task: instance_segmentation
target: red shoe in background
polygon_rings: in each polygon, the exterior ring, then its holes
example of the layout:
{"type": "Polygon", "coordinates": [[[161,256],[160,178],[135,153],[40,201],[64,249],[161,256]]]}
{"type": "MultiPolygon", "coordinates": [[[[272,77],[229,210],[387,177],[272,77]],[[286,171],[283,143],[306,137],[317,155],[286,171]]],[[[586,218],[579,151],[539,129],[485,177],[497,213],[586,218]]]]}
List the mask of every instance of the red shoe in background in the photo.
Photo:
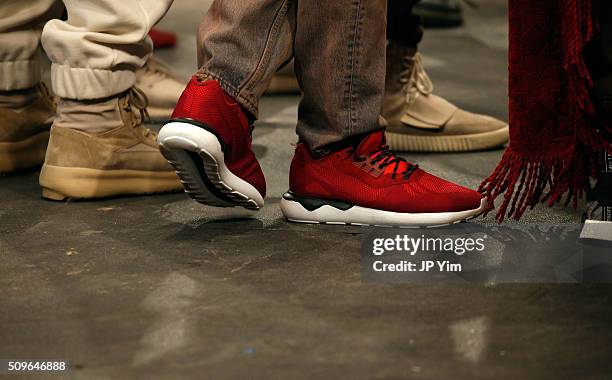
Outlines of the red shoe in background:
{"type": "Polygon", "coordinates": [[[197,77],[193,77],[181,96],[170,121],[162,127],[157,138],[161,152],[175,168],[188,194],[197,201],[207,205],[225,207],[241,206],[256,210],[263,206],[266,189],[265,178],[251,147],[251,138],[252,126],[241,106],[232,98],[224,92],[217,81],[212,80],[200,81],[197,77]]]}
{"type": "Polygon", "coordinates": [[[153,41],[154,49],[159,49],[175,47],[177,43],[177,38],[175,34],[171,32],[164,31],[154,28],[150,30],[149,35],[153,41]]]}
{"type": "Polygon", "coordinates": [[[482,196],[477,192],[444,180],[428,173],[390,152],[386,144],[384,132],[378,131],[365,137],[358,146],[340,150],[321,158],[315,158],[303,143],[298,144],[290,171],[290,191],[283,196],[280,207],[289,221],[313,223],[396,226],[438,226],[459,222],[478,215],[484,211],[486,203],[482,196]]]}

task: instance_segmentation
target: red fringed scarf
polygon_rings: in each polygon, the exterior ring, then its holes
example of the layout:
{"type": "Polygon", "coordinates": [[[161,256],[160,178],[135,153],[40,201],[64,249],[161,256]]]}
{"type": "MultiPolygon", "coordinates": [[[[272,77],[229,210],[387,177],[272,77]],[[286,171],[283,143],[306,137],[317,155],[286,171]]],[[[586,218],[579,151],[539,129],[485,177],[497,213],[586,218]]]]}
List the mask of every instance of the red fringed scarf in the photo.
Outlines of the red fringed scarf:
{"type": "Polygon", "coordinates": [[[489,212],[493,209],[493,200],[503,193],[504,199],[497,213],[497,219],[500,223],[506,216],[519,219],[527,209],[546,201],[551,205],[559,201],[567,193],[566,205],[573,201],[574,208],[590,185],[589,178],[597,175],[603,163],[603,154],[608,146],[596,130],[594,112],[590,96],[592,80],[583,57],[583,48],[595,36],[595,24],[592,0],[509,0],[509,90],[510,144],[493,174],[482,183],[480,189],[489,199],[489,212]]]}

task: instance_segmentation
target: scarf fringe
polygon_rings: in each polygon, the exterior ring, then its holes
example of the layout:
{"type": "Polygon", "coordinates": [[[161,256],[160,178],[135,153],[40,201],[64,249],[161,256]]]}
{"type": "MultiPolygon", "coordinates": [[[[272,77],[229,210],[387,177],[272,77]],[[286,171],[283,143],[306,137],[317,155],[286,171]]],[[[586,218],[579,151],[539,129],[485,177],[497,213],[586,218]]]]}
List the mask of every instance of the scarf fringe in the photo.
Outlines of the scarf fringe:
{"type": "Polygon", "coordinates": [[[512,144],[506,150],[501,161],[491,176],[483,181],[479,189],[488,199],[488,213],[495,208],[494,200],[503,193],[504,199],[496,215],[496,220],[501,223],[505,216],[518,220],[528,208],[532,209],[539,203],[547,202],[550,207],[561,200],[566,193],[565,206],[571,202],[575,208],[579,201],[590,187],[590,177],[596,177],[602,165],[603,152],[610,147],[596,131],[588,125],[589,121],[593,122],[595,113],[590,93],[593,82],[583,55],[585,45],[595,36],[596,28],[592,0],[559,0],[562,30],[561,32],[564,49],[563,66],[567,76],[567,94],[570,103],[576,105],[563,126],[558,128],[574,131],[574,141],[566,147],[550,148],[548,154],[528,155],[514,150],[512,144]]]}
{"type": "Polygon", "coordinates": [[[576,208],[579,201],[590,188],[590,178],[596,178],[603,165],[603,155],[606,150],[611,151],[610,147],[595,130],[585,130],[586,134],[580,134],[575,137],[580,141],[564,150],[549,149],[550,154],[531,156],[514,150],[510,147],[506,150],[500,162],[490,177],[484,180],[479,189],[487,198],[488,205],[484,215],[495,209],[494,200],[503,194],[503,200],[497,212],[496,217],[497,222],[502,222],[506,216],[518,221],[527,209],[532,209],[539,203],[547,203],[549,207],[560,202],[565,194],[564,206],[571,204],[576,208]]]}

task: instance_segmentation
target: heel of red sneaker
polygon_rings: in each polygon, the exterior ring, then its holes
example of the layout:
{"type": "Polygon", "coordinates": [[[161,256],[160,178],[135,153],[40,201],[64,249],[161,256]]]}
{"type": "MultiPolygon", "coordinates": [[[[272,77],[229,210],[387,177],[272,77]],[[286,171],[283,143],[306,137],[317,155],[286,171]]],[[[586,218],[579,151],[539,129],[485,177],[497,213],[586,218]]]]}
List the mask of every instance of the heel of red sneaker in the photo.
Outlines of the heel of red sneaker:
{"type": "Polygon", "coordinates": [[[158,142],[161,152],[175,169],[180,178],[187,193],[195,200],[203,204],[220,207],[229,207],[240,206],[253,210],[257,210],[264,206],[264,199],[256,188],[231,172],[225,164],[222,140],[209,129],[184,120],[177,120],[168,123],[162,127],[158,136],[158,142]]]}

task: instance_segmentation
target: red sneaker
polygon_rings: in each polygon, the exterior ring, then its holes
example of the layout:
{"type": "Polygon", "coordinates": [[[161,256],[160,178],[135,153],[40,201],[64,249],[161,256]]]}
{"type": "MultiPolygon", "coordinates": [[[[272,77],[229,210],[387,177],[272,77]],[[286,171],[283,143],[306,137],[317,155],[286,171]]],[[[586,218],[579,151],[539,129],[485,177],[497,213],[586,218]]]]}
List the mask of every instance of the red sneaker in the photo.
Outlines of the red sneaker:
{"type": "Polygon", "coordinates": [[[177,42],[176,34],[169,32],[157,29],[158,28],[152,28],[149,32],[149,36],[151,37],[155,50],[159,49],[175,47],[177,42]]]}
{"type": "Polygon", "coordinates": [[[378,130],[364,138],[358,146],[340,150],[319,159],[313,157],[305,144],[298,144],[290,171],[290,191],[283,196],[280,207],[287,219],[294,222],[394,226],[434,226],[451,224],[476,216],[483,212],[486,204],[482,196],[477,192],[449,182],[428,173],[390,152],[385,143],[385,134],[378,130]]]}
{"type": "Polygon", "coordinates": [[[175,168],[188,194],[197,201],[207,205],[225,207],[241,206],[256,210],[263,206],[266,189],[265,178],[258,162],[251,148],[251,137],[252,127],[245,113],[237,102],[223,91],[218,82],[213,80],[201,81],[194,76],[181,96],[170,121],[161,128],[158,139],[161,152],[175,168]]]}

